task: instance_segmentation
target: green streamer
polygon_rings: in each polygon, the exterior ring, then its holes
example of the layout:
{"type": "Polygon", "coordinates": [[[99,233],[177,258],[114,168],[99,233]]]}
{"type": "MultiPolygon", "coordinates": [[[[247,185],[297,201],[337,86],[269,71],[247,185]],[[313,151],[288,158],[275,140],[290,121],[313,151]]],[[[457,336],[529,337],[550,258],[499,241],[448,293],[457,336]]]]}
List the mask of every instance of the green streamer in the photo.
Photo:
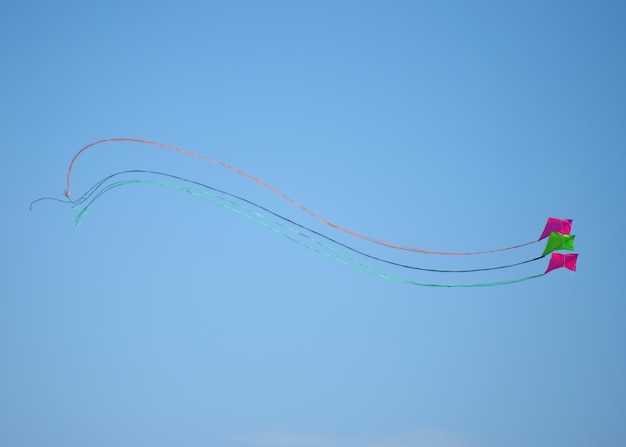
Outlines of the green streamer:
{"type": "Polygon", "coordinates": [[[366,265],[307,234],[278,222],[240,204],[218,195],[199,190],[169,183],[149,180],[128,180],[112,183],[99,190],[83,208],[73,217],[77,227],[87,213],[88,209],[105,193],[117,187],[134,184],[145,184],[161,186],[188,193],[203,200],[210,202],[253,221],[274,232],[314,252],[322,255],[356,270],[400,283],[419,286],[443,288],[469,288],[498,286],[522,282],[541,277],[545,273],[511,280],[466,284],[447,284],[425,283],[412,280],[385,273],[373,267],[366,265]],[[308,243],[298,239],[294,235],[306,239],[308,243]]]}

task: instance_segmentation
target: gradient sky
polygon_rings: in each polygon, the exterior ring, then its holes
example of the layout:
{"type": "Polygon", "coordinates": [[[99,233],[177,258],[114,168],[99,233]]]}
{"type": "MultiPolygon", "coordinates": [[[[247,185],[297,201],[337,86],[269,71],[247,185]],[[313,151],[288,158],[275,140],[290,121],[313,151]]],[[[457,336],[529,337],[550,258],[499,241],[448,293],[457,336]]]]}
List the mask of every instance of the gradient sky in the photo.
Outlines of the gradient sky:
{"type": "MultiPolygon", "coordinates": [[[[626,445],[626,304],[621,286],[626,218],[626,8],[621,1],[428,2],[373,1],[111,1],[103,2],[7,2],[0,12],[2,76],[0,110],[4,155],[0,313],[0,445],[9,447],[54,446],[395,447],[574,447],[626,445]],[[549,216],[574,219],[578,272],[558,270],[536,280],[495,288],[437,289],[402,284],[360,272],[312,252],[248,220],[186,194],[149,185],[129,185],[103,195],[76,229],[71,206],[49,201],[28,205],[41,196],[63,197],[67,167],[74,153],[93,140],[118,137],[142,138],[183,147],[234,166],[259,177],[322,216],[345,227],[380,239],[427,249],[473,251],[536,240],[549,216]]],[[[129,143],[112,143],[91,148],[76,162],[72,188],[77,196],[106,175],[126,169],[153,169],[193,179],[241,196],[373,255],[433,268],[470,268],[537,257],[544,246],[534,245],[512,253],[456,258],[393,251],[333,230],[252,181],[220,167],[170,151],[129,143]]],[[[543,260],[511,270],[471,275],[422,273],[371,265],[418,281],[461,283],[515,278],[543,272],[548,262],[543,260]]]]}

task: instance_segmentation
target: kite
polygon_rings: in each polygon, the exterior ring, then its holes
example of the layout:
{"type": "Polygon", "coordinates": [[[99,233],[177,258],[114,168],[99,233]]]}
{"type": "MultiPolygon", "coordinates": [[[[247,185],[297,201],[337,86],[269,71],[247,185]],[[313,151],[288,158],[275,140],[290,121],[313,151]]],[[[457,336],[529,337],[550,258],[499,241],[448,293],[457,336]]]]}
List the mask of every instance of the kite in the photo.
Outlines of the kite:
{"type": "Polygon", "coordinates": [[[566,235],[570,234],[571,231],[572,221],[571,219],[558,219],[550,217],[547,222],[545,227],[539,239],[539,241],[549,236],[553,232],[560,233],[566,235]]]}
{"type": "Polygon", "coordinates": [[[547,273],[555,269],[563,267],[576,272],[576,265],[578,254],[568,254],[552,253],[550,261],[547,269],[545,273],[547,273]]]}
{"type": "Polygon", "coordinates": [[[550,234],[549,238],[542,256],[544,256],[556,250],[560,250],[564,249],[569,250],[573,250],[573,244],[575,236],[570,234],[565,234],[553,231],[550,234]]]}

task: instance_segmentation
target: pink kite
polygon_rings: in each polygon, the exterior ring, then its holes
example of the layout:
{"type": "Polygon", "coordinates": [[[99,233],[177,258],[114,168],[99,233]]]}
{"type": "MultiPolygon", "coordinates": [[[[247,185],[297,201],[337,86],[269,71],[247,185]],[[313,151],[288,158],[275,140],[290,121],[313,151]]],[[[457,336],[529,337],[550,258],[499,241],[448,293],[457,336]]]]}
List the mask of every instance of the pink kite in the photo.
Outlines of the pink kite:
{"type": "Polygon", "coordinates": [[[547,269],[544,274],[549,272],[552,270],[563,267],[573,271],[577,270],[576,269],[576,265],[578,254],[562,254],[553,252],[551,256],[549,264],[547,269]]]}
{"type": "Polygon", "coordinates": [[[570,234],[571,230],[572,223],[572,219],[559,219],[550,217],[548,220],[544,230],[539,240],[541,240],[549,236],[553,232],[564,234],[570,234]]]}

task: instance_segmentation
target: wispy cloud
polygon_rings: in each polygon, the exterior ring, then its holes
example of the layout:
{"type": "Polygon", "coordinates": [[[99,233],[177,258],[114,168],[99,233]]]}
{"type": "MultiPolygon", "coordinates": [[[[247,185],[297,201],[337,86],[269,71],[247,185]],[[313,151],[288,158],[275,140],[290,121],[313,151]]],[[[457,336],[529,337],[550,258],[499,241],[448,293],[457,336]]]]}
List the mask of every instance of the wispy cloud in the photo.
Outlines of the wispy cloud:
{"type": "Polygon", "coordinates": [[[259,447],[476,447],[467,438],[456,434],[440,430],[430,429],[419,429],[401,433],[351,436],[340,436],[313,434],[302,434],[279,431],[270,431],[242,434],[229,437],[230,440],[239,442],[242,446],[259,447]]]}

